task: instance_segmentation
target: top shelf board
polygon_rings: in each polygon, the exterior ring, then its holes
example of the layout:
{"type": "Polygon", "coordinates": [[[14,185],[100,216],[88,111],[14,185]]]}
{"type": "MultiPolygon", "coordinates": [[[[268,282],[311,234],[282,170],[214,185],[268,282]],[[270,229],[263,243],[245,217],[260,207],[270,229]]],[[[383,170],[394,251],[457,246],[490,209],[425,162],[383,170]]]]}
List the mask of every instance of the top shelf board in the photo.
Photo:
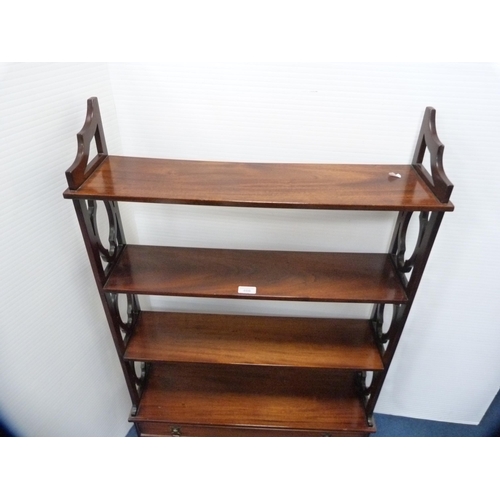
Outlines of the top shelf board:
{"type": "Polygon", "coordinates": [[[64,198],[177,204],[287,208],[399,211],[453,211],[453,204],[440,202],[411,165],[302,164],[218,162],[107,156],[97,168],[77,190],[66,189],[64,198]],[[391,172],[400,174],[401,178],[390,176],[391,172]]]}

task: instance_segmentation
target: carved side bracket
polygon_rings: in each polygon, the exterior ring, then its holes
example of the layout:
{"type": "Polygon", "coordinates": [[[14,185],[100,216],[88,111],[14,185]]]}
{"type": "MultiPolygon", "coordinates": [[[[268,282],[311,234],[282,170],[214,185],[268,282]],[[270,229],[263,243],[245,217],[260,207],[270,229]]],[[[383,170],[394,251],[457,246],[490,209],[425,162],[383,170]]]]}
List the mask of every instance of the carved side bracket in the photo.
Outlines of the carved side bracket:
{"type": "Polygon", "coordinates": [[[78,149],[76,157],[73,164],[66,172],[67,183],[70,189],[78,189],[85,180],[100,164],[108,154],[98,101],[97,97],[92,97],[87,100],[87,112],[85,122],[83,127],[77,135],[77,141],[78,149]],[[96,142],[97,156],[89,162],[90,145],[94,136],[96,142]]]}
{"type": "Polygon", "coordinates": [[[102,201],[107,214],[109,229],[107,240],[109,244],[109,249],[104,245],[98,230],[97,216],[98,204],[95,200],[73,200],[89,255],[92,255],[91,262],[94,272],[97,276],[101,284],[103,284],[112,266],[125,244],[125,239],[118,204],[111,201],[102,201]]]}
{"type": "Polygon", "coordinates": [[[413,268],[418,255],[423,251],[422,247],[429,220],[429,212],[421,212],[419,218],[419,232],[414,250],[409,258],[405,258],[406,250],[406,240],[408,227],[414,212],[401,212],[396,224],[396,236],[392,250],[397,270],[401,273],[409,273],[413,268]]]}
{"type": "Polygon", "coordinates": [[[402,281],[405,285],[406,291],[411,303],[418,287],[420,281],[438,230],[443,217],[443,212],[424,212],[419,213],[419,230],[416,243],[410,257],[406,258],[406,239],[407,231],[413,212],[400,212],[396,224],[394,231],[390,249],[390,253],[402,281]]]}
{"type": "Polygon", "coordinates": [[[128,373],[128,377],[133,383],[133,387],[130,391],[133,405],[132,403],[131,415],[134,416],[137,414],[139,401],[146,382],[147,377],[150,366],[150,363],[140,362],[135,362],[131,361],[125,363],[125,372],[128,373]],[[139,373],[137,373],[137,369],[139,369],[139,373]]]}
{"type": "Polygon", "coordinates": [[[123,319],[119,309],[119,294],[113,293],[106,293],[105,297],[107,313],[111,331],[124,373],[133,405],[137,407],[143,388],[147,373],[147,365],[143,362],[125,361],[123,357],[125,350],[127,344],[134,331],[140,312],[140,306],[136,295],[129,294],[125,295],[127,300],[126,317],[127,318],[123,319]]]}
{"type": "Polygon", "coordinates": [[[447,203],[451,195],[453,189],[453,185],[445,174],[443,166],[443,159],[444,145],[441,143],[437,134],[435,120],[436,110],[431,107],[427,107],[425,112],[412,163],[414,167],[431,189],[439,200],[443,203],[447,203]],[[430,174],[422,164],[426,149],[430,152],[430,158],[431,172],[430,174]]]}
{"type": "Polygon", "coordinates": [[[140,376],[136,372],[134,363],[123,360],[123,354],[129,338],[132,334],[140,312],[139,302],[135,295],[127,295],[126,319],[122,319],[120,313],[117,294],[105,293],[103,288],[110,271],[120,254],[126,243],[118,205],[116,202],[102,201],[106,210],[109,227],[109,232],[108,236],[109,248],[103,244],[98,231],[97,214],[98,203],[93,200],[75,199],[73,201],[89,258],[116,349],[118,353],[133,406],[137,408],[145,377],[145,366],[140,376]]]}
{"type": "Polygon", "coordinates": [[[103,244],[99,234],[97,222],[97,202],[94,200],[88,200],[87,204],[90,222],[94,236],[95,234],[96,243],[100,257],[108,264],[113,262],[113,260],[116,256],[116,252],[119,246],[118,235],[118,227],[115,210],[116,203],[107,201],[103,202],[107,213],[109,228],[108,240],[109,244],[109,248],[106,248],[103,244]]]}
{"type": "MultiPolygon", "coordinates": [[[[375,385],[375,383],[380,374],[379,372],[374,372],[360,371],[356,373],[356,377],[355,382],[359,393],[364,403],[365,407],[370,407],[370,402],[373,398],[373,388],[375,385]],[[369,382],[366,381],[370,378],[369,382]]],[[[367,411],[367,419],[368,425],[372,426],[374,425],[373,418],[373,411],[367,411]]]]}
{"type": "MultiPolygon", "coordinates": [[[[384,366],[388,368],[392,360],[414,300],[421,279],[444,214],[444,212],[422,212],[419,219],[420,223],[419,232],[415,248],[409,258],[405,258],[406,246],[406,235],[409,222],[412,216],[412,212],[400,212],[394,229],[390,252],[401,279],[405,286],[408,302],[394,306],[391,325],[385,334],[382,330],[383,321],[384,305],[375,305],[371,318],[375,339],[382,355],[384,366]],[[411,272],[411,276],[407,276],[411,272]]],[[[365,387],[364,395],[367,417],[371,418],[386,375],[387,370],[380,372],[375,372],[369,388],[365,387]]]]}
{"type": "Polygon", "coordinates": [[[382,352],[384,352],[388,342],[390,341],[398,327],[398,320],[401,315],[401,310],[404,306],[400,304],[394,304],[391,319],[388,328],[384,332],[384,313],[386,304],[376,304],[372,316],[372,325],[378,345],[382,352]]]}
{"type": "Polygon", "coordinates": [[[116,323],[117,330],[120,331],[123,342],[123,347],[125,347],[134,330],[140,311],[139,303],[136,295],[130,294],[126,294],[127,303],[126,314],[126,320],[123,319],[119,309],[119,294],[115,293],[110,293],[106,294],[110,310],[116,323]]]}

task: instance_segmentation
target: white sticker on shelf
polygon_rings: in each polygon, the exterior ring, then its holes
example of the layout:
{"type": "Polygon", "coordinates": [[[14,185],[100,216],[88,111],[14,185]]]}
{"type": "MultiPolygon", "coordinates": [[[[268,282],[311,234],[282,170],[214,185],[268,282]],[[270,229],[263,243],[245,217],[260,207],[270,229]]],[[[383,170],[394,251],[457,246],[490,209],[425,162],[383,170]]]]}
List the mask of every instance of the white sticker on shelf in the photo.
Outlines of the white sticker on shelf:
{"type": "Polygon", "coordinates": [[[253,286],[239,286],[238,289],[238,293],[245,294],[256,294],[257,289],[253,286]]]}

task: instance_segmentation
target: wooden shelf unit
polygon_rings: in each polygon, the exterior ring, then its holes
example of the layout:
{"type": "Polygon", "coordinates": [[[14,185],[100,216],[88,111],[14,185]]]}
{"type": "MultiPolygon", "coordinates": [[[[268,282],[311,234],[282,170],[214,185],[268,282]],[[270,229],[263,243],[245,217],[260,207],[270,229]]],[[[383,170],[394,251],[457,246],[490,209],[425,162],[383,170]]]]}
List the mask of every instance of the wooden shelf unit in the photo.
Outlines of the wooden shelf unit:
{"type": "Polygon", "coordinates": [[[427,107],[412,165],[270,164],[209,162],[108,156],[97,98],[90,98],[85,125],[77,136],[78,152],[74,163],[66,172],[68,187],[63,196],[73,201],[99,291],[132,400],[130,420],[135,423],[139,435],[208,436],[365,436],[375,431],[373,411],[412,304],[444,213],[455,209],[449,199],[453,187],[442,167],[443,146],[435,133],[435,110],[427,107]],[[131,202],[335,210],[370,210],[399,212],[388,254],[240,250],[127,245],[117,203],[131,202]],[[138,295],[153,295],[268,300],[373,303],[372,316],[365,319],[304,318],[141,311],[138,295]],[[419,212],[420,234],[412,256],[406,256],[406,232],[413,213],[419,212]],[[103,201],[109,221],[108,245],[104,245],[97,231],[96,200],[103,201]],[[385,305],[394,305],[390,327],[383,329],[385,305]],[[426,148],[431,154],[431,173],[421,166],[426,148]],[[95,138],[98,154],[89,162],[90,142],[95,138]],[[124,319],[119,306],[120,296],[126,297],[127,311],[124,319]],[[252,290],[240,290],[241,285],[256,287],[252,290]]]}

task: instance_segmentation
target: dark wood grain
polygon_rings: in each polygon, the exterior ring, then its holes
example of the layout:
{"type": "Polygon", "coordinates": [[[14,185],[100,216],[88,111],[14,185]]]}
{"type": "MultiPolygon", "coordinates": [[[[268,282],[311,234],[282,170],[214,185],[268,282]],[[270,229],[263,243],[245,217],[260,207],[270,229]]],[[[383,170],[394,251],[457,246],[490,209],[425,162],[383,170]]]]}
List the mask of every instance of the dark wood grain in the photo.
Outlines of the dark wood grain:
{"type": "Polygon", "coordinates": [[[204,314],[169,313],[142,311],[134,333],[125,352],[125,359],[152,362],[186,362],[286,366],[373,370],[383,369],[381,358],[373,339],[372,330],[369,321],[352,319],[298,318],[204,314]]]}
{"type": "Polygon", "coordinates": [[[181,364],[153,364],[145,391],[141,399],[138,412],[132,421],[154,421],[174,424],[239,426],[244,427],[261,427],[279,429],[303,429],[327,431],[344,431],[369,432],[374,429],[367,425],[364,409],[356,393],[353,372],[327,370],[223,365],[181,364]]]}
{"type": "Polygon", "coordinates": [[[374,210],[430,210],[449,211],[454,209],[452,203],[441,203],[411,165],[376,165],[233,163],[108,156],[79,189],[65,191],[64,196],[68,198],[107,199],[111,200],[206,205],[331,209],[374,210]],[[390,172],[400,174],[401,178],[389,177],[390,172]]]}
{"type": "Polygon", "coordinates": [[[127,245],[105,284],[105,290],[114,292],[159,295],[257,299],[374,303],[380,302],[393,303],[406,302],[406,295],[389,256],[384,254],[340,253],[320,253],[189,248],[127,245]],[[255,286],[258,292],[254,295],[238,294],[238,286],[255,286]]]}

